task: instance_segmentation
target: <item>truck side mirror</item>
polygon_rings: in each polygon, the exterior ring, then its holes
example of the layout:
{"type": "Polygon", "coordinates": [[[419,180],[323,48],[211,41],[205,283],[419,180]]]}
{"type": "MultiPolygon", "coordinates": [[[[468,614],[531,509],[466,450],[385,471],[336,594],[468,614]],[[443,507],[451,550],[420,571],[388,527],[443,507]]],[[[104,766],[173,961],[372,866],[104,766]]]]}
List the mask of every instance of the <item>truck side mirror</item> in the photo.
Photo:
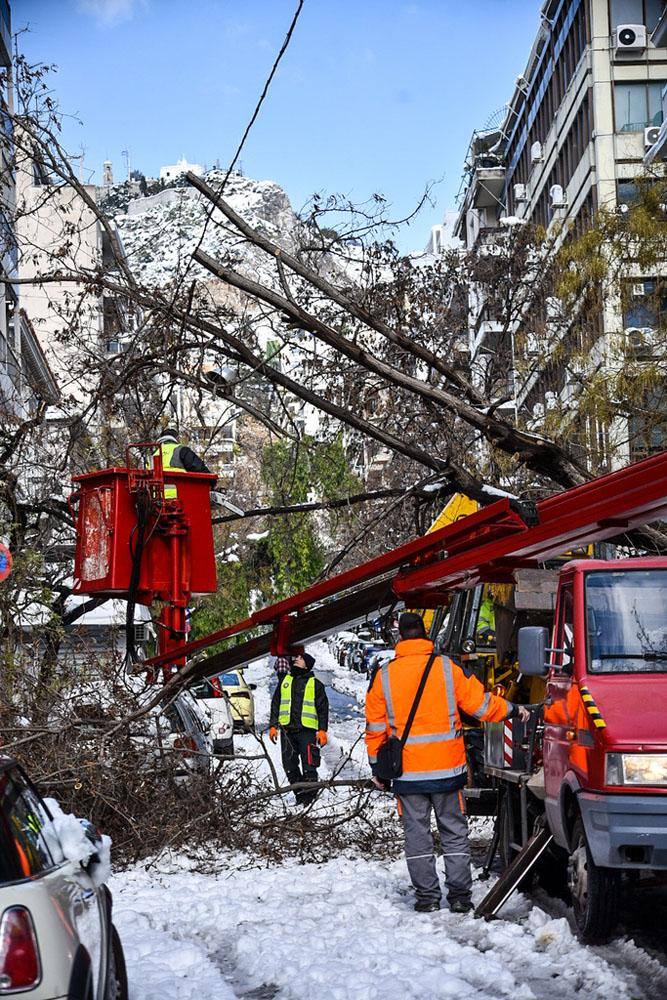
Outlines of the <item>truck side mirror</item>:
{"type": "Polygon", "coordinates": [[[518,651],[519,669],[522,674],[528,676],[545,676],[548,672],[547,653],[549,638],[548,628],[535,626],[527,626],[519,629],[518,634],[518,651]]]}

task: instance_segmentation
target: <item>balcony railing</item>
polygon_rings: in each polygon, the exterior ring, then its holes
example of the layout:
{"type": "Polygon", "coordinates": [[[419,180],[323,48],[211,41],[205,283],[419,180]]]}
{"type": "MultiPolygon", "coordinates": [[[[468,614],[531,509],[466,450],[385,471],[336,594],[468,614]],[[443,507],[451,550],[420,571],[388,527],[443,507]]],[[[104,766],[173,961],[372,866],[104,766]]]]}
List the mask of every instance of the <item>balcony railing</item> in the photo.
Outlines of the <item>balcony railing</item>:
{"type": "Polygon", "coordinates": [[[473,203],[476,208],[492,207],[499,203],[504,189],[506,171],[504,166],[483,159],[476,164],[472,179],[473,197],[473,203]]]}

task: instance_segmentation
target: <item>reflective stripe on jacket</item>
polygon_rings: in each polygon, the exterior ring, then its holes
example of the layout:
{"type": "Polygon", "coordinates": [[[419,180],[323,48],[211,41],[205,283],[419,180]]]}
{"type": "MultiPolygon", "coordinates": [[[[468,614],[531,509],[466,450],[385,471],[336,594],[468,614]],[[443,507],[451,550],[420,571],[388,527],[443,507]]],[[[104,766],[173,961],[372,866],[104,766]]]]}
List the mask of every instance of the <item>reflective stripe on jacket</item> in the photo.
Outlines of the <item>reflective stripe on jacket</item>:
{"type": "MultiPolygon", "coordinates": [[[[500,721],[507,717],[510,707],[506,700],[486,691],[478,678],[466,676],[460,668],[445,656],[439,656],[434,660],[403,754],[403,778],[413,781],[453,778],[466,772],[466,759],[459,708],[481,721],[500,721]]],[[[377,674],[366,696],[366,725],[365,740],[371,764],[375,762],[378,750],[390,735],[401,737],[428,658],[433,648],[433,643],[426,639],[407,639],[397,643],[395,658],[383,665],[377,674]]]]}
{"type": "MultiPolygon", "coordinates": [[[[181,446],[176,442],[165,442],[160,445],[160,451],[163,470],[166,471],[173,469],[177,469],[185,472],[185,468],[180,458],[178,453],[181,446]]],[[[165,498],[170,499],[176,498],[178,494],[177,487],[172,484],[165,484],[164,491],[165,498]]]]}
{"type": "MultiPolygon", "coordinates": [[[[304,728],[319,729],[315,700],[315,677],[310,677],[305,685],[301,716],[301,724],[304,728]]],[[[290,674],[283,679],[280,686],[280,703],[278,721],[281,726],[289,726],[291,716],[293,676],[290,674]]]]}

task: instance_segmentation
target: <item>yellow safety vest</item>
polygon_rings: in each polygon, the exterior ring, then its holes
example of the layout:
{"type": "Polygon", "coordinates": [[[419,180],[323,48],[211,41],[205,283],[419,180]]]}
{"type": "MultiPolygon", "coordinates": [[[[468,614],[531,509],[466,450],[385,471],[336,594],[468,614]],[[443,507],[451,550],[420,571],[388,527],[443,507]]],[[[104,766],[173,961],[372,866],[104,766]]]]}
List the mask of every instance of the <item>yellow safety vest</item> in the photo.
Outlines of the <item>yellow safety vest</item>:
{"type": "MultiPolygon", "coordinates": [[[[315,702],[315,680],[312,676],[305,684],[301,718],[301,724],[304,728],[315,729],[319,728],[315,702]]],[[[293,675],[289,674],[281,683],[281,696],[278,721],[281,726],[289,726],[291,715],[293,675]]]]}
{"type": "MultiPolygon", "coordinates": [[[[160,451],[162,462],[163,470],[178,469],[183,472],[183,468],[172,464],[173,455],[176,449],[180,447],[179,442],[167,442],[160,445],[160,451]]],[[[164,486],[164,493],[165,499],[175,499],[178,495],[177,487],[172,484],[164,486]]]]}

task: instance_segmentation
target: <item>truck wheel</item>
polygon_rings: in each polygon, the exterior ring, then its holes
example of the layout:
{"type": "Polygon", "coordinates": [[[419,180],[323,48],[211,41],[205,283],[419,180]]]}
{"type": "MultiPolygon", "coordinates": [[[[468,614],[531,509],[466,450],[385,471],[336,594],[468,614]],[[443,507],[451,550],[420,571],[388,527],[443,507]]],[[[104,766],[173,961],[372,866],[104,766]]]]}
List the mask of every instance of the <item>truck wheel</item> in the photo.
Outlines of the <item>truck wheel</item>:
{"type": "Polygon", "coordinates": [[[585,943],[598,944],[605,943],[611,936],[617,920],[620,878],[617,870],[597,866],[593,860],[587,842],[583,823],[580,817],[575,823],[571,842],[572,846],[568,866],[568,884],[571,896],[578,936],[585,943]]]}

